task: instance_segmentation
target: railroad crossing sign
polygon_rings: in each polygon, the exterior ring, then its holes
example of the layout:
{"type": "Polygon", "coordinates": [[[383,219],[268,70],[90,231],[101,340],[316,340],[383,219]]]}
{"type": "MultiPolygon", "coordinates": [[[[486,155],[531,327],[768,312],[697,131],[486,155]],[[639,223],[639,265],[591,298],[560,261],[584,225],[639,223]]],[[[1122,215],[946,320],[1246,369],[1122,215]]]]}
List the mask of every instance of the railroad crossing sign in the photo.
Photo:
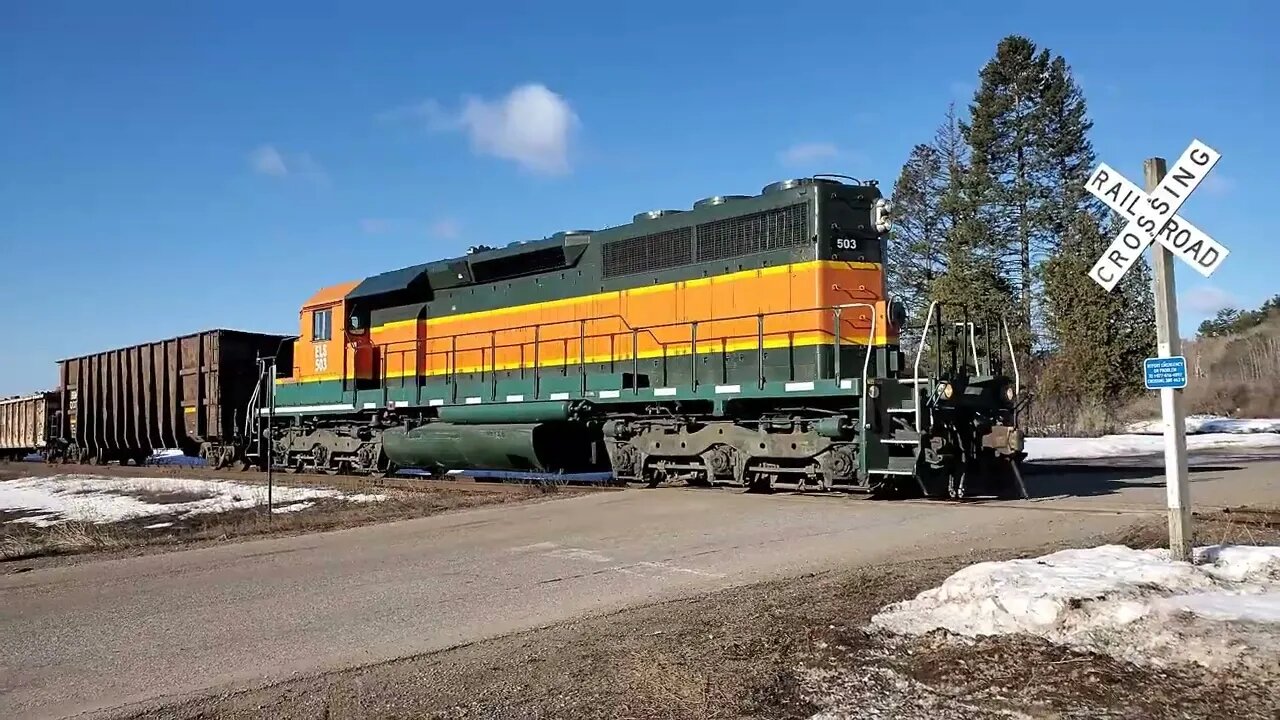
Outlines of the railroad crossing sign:
{"type": "Polygon", "coordinates": [[[1163,158],[1148,158],[1144,164],[1145,191],[1103,162],[1089,177],[1086,189],[1128,220],[1125,227],[1088,274],[1109,293],[1152,243],[1158,243],[1153,256],[1157,357],[1147,359],[1144,365],[1145,386],[1159,391],[1164,429],[1167,501],[1169,522],[1169,548],[1176,560],[1191,561],[1191,519],[1182,388],[1186,387],[1186,363],[1178,331],[1176,290],[1172,256],[1176,255],[1206,277],[1218,269],[1229,250],[1176,213],[1217,163],[1221,154],[1198,140],[1193,140],[1168,173],[1163,158]]]}
{"type": "Polygon", "coordinates": [[[1229,253],[1225,247],[1176,213],[1189,196],[1202,182],[1221,157],[1219,152],[1194,139],[1150,195],[1104,162],[1098,165],[1086,183],[1086,189],[1129,221],[1088,274],[1109,293],[1153,241],[1158,242],[1207,278],[1216,270],[1229,253]]]}

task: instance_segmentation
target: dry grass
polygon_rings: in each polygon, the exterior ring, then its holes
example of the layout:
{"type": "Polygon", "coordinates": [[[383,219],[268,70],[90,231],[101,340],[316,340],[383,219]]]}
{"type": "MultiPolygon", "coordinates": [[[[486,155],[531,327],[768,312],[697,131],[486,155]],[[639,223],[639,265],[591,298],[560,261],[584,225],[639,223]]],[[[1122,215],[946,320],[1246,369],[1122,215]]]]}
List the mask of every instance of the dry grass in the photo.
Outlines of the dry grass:
{"type": "Polygon", "coordinates": [[[713,683],[713,677],[704,668],[690,667],[662,650],[649,650],[636,653],[622,661],[627,689],[626,696],[620,715],[637,720],[677,717],[692,720],[710,720],[732,716],[727,710],[733,707],[732,699],[721,683],[713,683]]]}
{"type": "MultiPolygon", "coordinates": [[[[1219,510],[1215,509],[1194,513],[1192,525],[1192,543],[1196,546],[1225,544],[1244,545],[1280,545],[1280,507],[1260,506],[1219,510]]],[[[1153,522],[1132,528],[1115,541],[1139,549],[1168,548],[1167,526],[1161,522],[1153,522]]]]}
{"type": "MultiPolygon", "coordinates": [[[[1187,412],[1194,414],[1206,414],[1240,418],[1280,418],[1280,316],[1274,316],[1262,324],[1238,335],[1216,338],[1199,338],[1186,343],[1182,351],[1188,362],[1188,383],[1184,396],[1187,412]]],[[[1020,419],[1030,435],[1093,437],[1120,432],[1132,422],[1154,419],[1160,416],[1158,393],[1144,392],[1132,399],[1107,403],[1081,401],[1068,387],[1056,389],[1044,387],[1049,364],[1042,363],[1024,372],[1024,382],[1032,389],[1033,401],[1020,419]]]]}
{"type": "Polygon", "coordinates": [[[27,525],[21,525],[0,535],[0,559],[15,560],[50,555],[73,554],[117,549],[128,546],[130,542],[128,535],[112,525],[102,525],[89,522],[75,521],[43,528],[27,525]]]}
{"type": "Polygon", "coordinates": [[[1265,322],[1239,335],[1219,338],[1202,338],[1188,344],[1184,351],[1190,366],[1191,377],[1185,393],[1191,411],[1242,417],[1280,417],[1280,317],[1274,316],[1265,322]]]}

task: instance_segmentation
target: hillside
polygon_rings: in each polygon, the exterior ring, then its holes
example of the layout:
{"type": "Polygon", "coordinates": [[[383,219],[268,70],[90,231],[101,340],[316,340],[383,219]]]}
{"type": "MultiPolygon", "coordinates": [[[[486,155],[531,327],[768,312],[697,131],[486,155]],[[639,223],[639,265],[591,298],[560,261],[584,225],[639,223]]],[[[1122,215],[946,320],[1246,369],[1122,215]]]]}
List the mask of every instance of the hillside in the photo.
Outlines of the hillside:
{"type": "Polygon", "coordinates": [[[1234,417],[1280,417],[1280,296],[1276,296],[1256,311],[1240,312],[1229,310],[1219,313],[1219,317],[1202,324],[1198,336],[1184,346],[1191,376],[1185,393],[1188,412],[1227,415],[1234,417]],[[1235,322],[1222,323],[1223,316],[1235,322]]]}

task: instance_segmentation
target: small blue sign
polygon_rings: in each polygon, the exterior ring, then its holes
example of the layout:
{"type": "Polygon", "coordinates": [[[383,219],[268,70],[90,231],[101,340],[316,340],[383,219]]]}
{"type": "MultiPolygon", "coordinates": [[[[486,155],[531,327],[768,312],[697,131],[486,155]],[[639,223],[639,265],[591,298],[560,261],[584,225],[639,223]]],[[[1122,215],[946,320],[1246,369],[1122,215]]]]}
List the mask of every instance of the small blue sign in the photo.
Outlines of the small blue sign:
{"type": "Polygon", "coordinates": [[[1147,389],[1181,389],[1187,387],[1187,376],[1186,359],[1182,355],[1172,357],[1148,358],[1144,360],[1144,366],[1145,384],[1147,389]]]}

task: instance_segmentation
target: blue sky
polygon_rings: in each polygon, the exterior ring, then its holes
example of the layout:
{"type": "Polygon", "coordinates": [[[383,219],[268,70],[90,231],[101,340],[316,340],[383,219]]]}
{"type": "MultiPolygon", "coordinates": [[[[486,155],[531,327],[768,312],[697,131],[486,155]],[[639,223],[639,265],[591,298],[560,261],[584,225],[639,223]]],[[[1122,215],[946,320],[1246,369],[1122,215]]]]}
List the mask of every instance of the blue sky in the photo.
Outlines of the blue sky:
{"type": "Polygon", "coordinates": [[[1280,290],[1273,268],[1280,229],[1272,196],[1280,134],[1264,126],[1280,101],[1280,51],[1267,34],[1280,17],[1268,2],[1162,3],[1158,11],[1135,3],[835,3],[787,5],[783,3],[253,3],[75,2],[44,0],[0,4],[0,319],[7,329],[0,350],[0,396],[56,385],[55,359],[213,327],[295,332],[299,303],[321,286],[464,251],[471,243],[503,244],[567,229],[612,226],[645,209],[687,206],[705,195],[756,192],[770,181],[813,172],[842,172],[891,185],[912,144],[929,138],[950,101],[966,102],[1000,37],[1016,31],[1066,57],[1082,81],[1096,126],[1093,137],[1100,158],[1140,182],[1142,158],[1157,153],[1173,161],[1194,136],[1224,153],[1211,179],[1180,213],[1233,250],[1221,270],[1208,282],[1187,268],[1178,273],[1184,335],[1222,303],[1254,305],[1280,290]]]}

